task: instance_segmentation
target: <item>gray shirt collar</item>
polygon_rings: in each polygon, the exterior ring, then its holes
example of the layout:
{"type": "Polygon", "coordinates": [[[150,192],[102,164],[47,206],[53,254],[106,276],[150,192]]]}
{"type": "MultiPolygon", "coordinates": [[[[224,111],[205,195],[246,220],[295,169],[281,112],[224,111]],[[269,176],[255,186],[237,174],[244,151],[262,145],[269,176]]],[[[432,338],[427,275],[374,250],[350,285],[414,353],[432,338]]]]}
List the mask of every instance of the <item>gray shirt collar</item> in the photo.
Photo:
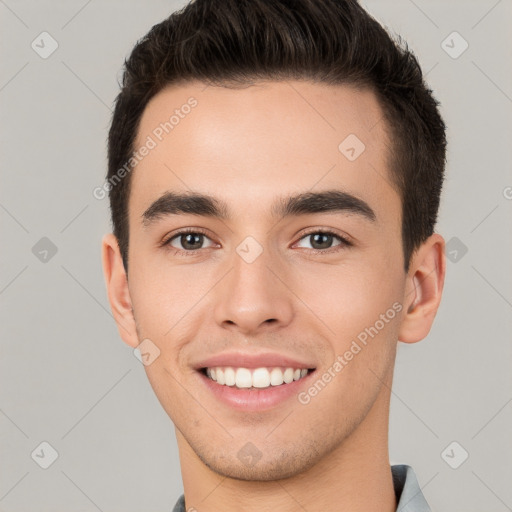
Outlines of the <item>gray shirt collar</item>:
{"type": "Polygon", "coordinates": [[[396,512],[432,512],[419,486],[416,476],[412,467],[407,465],[395,465],[391,467],[392,471],[393,481],[398,504],[396,512]]]}

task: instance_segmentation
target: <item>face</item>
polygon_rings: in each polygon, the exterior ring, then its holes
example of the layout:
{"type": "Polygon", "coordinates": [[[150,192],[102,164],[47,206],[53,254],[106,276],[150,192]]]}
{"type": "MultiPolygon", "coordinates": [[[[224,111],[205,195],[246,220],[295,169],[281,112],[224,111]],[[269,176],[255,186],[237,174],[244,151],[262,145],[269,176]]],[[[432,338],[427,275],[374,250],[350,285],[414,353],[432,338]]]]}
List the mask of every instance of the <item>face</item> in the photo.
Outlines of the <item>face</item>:
{"type": "Polygon", "coordinates": [[[133,169],[129,211],[129,297],[136,325],[137,343],[145,339],[155,359],[144,368],[157,397],[177,428],[180,450],[187,450],[220,475],[249,480],[270,480],[298,474],[341,447],[368,419],[386,394],[391,375],[407,290],[401,239],[401,202],[387,168],[389,145],[380,107],[373,93],[350,87],[293,82],[262,82],[244,89],[231,89],[195,83],[168,88],[151,99],[141,119],[135,147],[151,147],[133,169]],[[175,113],[172,128],[164,124],[175,113]]]}

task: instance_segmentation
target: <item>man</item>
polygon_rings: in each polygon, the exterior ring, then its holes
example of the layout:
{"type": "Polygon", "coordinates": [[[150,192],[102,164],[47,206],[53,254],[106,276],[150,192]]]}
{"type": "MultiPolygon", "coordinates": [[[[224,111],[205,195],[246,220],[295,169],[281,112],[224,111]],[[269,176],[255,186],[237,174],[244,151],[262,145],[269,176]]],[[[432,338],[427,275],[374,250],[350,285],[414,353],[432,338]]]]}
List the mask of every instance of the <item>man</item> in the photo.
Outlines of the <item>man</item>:
{"type": "Polygon", "coordinates": [[[353,0],[197,0],[156,26],[139,42],[128,59],[109,134],[108,182],[114,231],[103,239],[103,263],[110,304],[123,341],[141,351],[147,375],[158,399],[175,425],[184,490],[173,510],[222,511],[429,511],[411,466],[390,466],[388,451],[389,404],[397,342],[413,343],[427,337],[440,303],[445,275],[444,239],[434,231],[445,167],[445,127],[416,60],[353,0]]]}

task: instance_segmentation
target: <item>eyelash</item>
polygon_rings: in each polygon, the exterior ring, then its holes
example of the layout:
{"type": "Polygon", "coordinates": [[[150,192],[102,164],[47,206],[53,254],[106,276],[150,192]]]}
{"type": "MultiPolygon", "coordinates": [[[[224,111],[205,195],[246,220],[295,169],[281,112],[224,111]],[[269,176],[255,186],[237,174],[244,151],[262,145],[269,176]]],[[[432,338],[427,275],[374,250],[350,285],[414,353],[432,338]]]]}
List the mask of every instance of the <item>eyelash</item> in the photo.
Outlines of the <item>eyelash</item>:
{"type": "MultiPolygon", "coordinates": [[[[345,248],[352,247],[353,243],[348,239],[332,231],[315,228],[305,233],[299,238],[299,241],[308,236],[314,234],[320,234],[331,235],[340,241],[339,245],[325,249],[306,249],[307,252],[315,254],[323,254],[321,255],[329,254],[336,252],[345,248]]],[[[196,250],[184,250],[175,248],[170,245],[170,242],[181,235],[190,233],[197,234],[201,234],[209,238],[207,233],[200,228],[185,228],[164,239],[160,245],[173,251],[175,255],[184,256],[192,256],[197,254],[200,249],[196,250]]]]}

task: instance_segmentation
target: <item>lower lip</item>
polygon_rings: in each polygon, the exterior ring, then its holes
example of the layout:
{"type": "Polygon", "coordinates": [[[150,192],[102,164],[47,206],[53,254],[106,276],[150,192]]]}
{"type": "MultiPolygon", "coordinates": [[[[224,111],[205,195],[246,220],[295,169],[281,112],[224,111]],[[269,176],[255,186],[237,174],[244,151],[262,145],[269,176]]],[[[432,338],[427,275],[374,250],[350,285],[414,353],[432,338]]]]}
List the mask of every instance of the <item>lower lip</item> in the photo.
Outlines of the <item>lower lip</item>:
{"type": "Polygon", "coordinates": [[[200,371],[198,372],[201,379],[212,393],[222,402],[235,409],[246,411],[261,411],[270,409],[279,405],[292,397],[297,395],[303,388],[308,386],[311,377],[315,372],[314,370],[309,372],[306,376],[290,383],[261,389],[238,388],[234,386],[221,385],[216,382],[205,375],[200,371]]]}

